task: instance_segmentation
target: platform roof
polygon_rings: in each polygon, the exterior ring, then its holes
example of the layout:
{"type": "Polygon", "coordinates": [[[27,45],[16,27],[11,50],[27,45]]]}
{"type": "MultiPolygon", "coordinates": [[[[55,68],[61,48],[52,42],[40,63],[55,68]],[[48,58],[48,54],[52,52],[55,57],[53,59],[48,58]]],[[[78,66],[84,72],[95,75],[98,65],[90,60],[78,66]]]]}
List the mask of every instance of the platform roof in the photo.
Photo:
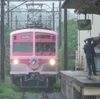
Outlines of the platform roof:
{"type": "Polygon", "coordinates": [[[75,12],[79,14],[83,13],[94,14],[100,14],[100,0],[65,0],[63,4],[62,3],[62,8],[73,9],[75,9],[75,12]]]}
{"type": "MultiPolygon", "coordinates": [[[[59,1],[59,0],[9,0],[11,2],[17,2],[30,1],[38,2],[51,1],[59,1]]],[[[61,0],[60,1],[64,1],[65,0],[61,0]]],[[[8,1],[8,0],[4,0],[7,1],[8,1]]]]}

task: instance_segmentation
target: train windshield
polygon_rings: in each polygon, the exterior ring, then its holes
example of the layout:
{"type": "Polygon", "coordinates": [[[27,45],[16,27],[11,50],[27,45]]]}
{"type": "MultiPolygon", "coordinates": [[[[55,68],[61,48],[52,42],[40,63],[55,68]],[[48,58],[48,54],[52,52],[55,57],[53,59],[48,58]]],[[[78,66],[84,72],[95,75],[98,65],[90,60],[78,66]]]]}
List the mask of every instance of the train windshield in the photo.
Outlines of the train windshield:
{"type": "Polygon", "coordinates": [[[48,42],[49,43],[45,42],[47,43],[41,42],[37,42],[36,45],[36,52],[55,52],[55,43],[53,42],[54,43],[48,42]]]}
{"type": "Polygon", "coordinates": [[[13,52],[33,52],[33,43],[31,42],[14,42],[13,45],[13,52]]]}

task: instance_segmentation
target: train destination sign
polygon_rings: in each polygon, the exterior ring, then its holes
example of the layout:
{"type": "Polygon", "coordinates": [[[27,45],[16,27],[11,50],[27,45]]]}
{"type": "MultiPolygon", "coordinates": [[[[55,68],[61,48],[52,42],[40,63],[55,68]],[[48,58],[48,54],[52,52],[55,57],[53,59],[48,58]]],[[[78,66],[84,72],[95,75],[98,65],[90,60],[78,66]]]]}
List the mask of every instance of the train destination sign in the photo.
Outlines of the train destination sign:
{"type": "Polygon", "coordinates": [[[43,39],[47,38],[50,39],[50,35],[36,35],[36,38],[39,39],[43,39]]]}
{"type": "Polygon", "coordinates": [[[21,38],[24,39],[30,39],[32,37],[29,35],[22,35],[21,38]]]}

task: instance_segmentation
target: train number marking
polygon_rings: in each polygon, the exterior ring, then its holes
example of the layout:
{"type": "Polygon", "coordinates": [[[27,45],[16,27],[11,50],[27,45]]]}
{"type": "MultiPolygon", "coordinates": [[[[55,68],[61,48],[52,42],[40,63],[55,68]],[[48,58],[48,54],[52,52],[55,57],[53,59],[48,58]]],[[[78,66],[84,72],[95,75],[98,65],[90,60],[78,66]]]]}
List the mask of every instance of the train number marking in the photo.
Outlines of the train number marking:
{"type": "Polygon", "coordinates": [[[29,35],[22,35],[21,38],[24,39],[30,39],[32,37],[29,35]]]}

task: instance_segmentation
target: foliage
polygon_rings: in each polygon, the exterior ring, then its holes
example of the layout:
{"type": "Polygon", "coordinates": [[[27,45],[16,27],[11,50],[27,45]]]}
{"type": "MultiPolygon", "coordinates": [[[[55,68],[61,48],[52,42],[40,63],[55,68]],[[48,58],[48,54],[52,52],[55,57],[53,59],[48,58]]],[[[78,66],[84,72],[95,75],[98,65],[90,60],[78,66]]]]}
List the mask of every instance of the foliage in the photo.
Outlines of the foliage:
{"type": "Polygon", "coordinates": [[[54,90],[52,91],[56,92],[60,91],[60,85],[61,83],[59,77],[56,81],[56,82],[53,86],[54,90]]]}
{"type": "Polygon", "coordinates": [[[6,76],[5,81],[6,82],[1,85],[3,85],[7,88],[9,88],[10,90],[10,88],[15,91],[19,91],[19,88],[13,84],[12,84],[11,80],[9,76],[6,76]]]}
{"type": "MultiPolygon", "coordinates": [[[[0,86],[0,99],[6,98],[9,99],[20,99],[22,95],[22,93],[20,89],[21,88],[19,88],[11,83],[11,81],[9,77],[6,77],[5,82],[6,83],[2,83],[0,86]]],[[[32,92],[26,92],[25,95],[25,97],[29,97],[32,98],[36,97],[37,94],[34,92],[30,93],[32,92]]]]}
{"type": "Polygon", "coordinates": [[[9,52],[10,40],[10,32],[13,30],[11,28],[7,28],[5,25],[5,35],[4,33],[5,39],[5,46],[6,56],[9,56],[9,52]]]}
{"type": "MultiPolygon", "coordinates": [[[[73,70],[75,66],[74,67],[75,63],[74,59],[70,58],[72,55],[75,55],[75,53],[77,46],[76,47],[77,43],[77,24],[76,19],[72,19],[67,21],[68,27],[67,25],[68,32],[67,36],[68,34],[68,38],[66,42],[68,42],[68,69],[73,70]]],[[[64,23],[61,24],[62,32],[61,31],[62,35],[62,44],[59,50],[59,62],[60,60],[59,66],[60,70],[63,70],[64,68],[64,23]]]]}
{"type": "Polygon", "coordinates": [[[25,98],[32,98],[37,96],[37,93],[33,92],[35,93],[31,92],[26,92],[25,94],[25,98]]]}
{"type": "Polygon", "coordinates": [[[10,32],[13,30],[11,28],[7,28],[7,26],[5,26],[5,35],[4,33],[5,40],[4,38],[5,44],[4,42],[5,46],[5,65],[6,69],[5,67],[6,71],[7,76],[9,74],[10,66],[9,61],[10,49],[9,50],[10,46],[10,32]]]}
{"type": "Polygon", "coordinates": [[[11,85],[11,81],[9,77],[6,77],[5,82],[6,83],[1,83],[0,88],[0,99],[5,98],[12,99],[16,99],[20,97],[17,97],[20,96],[20,93],[18,93],[18,96],[16,94],[15,90],[17,87],[12,84],[11,85]]]}
{"type": "Polygon", "coordinates": [[[64,44],[63,42],[59,50],[59,69],[62,70],[64,69],[64,44]]]}

